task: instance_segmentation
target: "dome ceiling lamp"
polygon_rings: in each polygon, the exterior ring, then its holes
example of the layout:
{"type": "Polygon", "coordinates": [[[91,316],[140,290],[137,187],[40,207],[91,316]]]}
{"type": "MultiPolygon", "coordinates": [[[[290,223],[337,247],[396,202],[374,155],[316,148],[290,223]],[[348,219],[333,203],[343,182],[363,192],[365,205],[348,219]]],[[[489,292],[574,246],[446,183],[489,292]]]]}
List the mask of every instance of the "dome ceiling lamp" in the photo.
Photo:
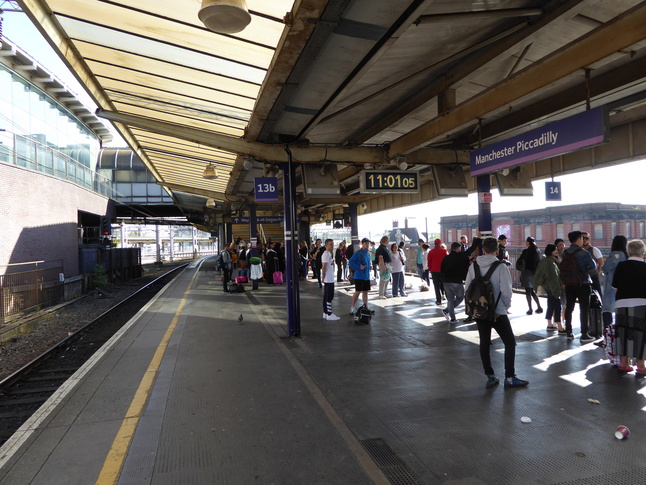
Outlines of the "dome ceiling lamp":
{"type": "Polygon", "coordinates": [[[209,164],[205,169],[202,175],[203,178],[206,179],[210,180],[217,179],[218,175],[215,166],[213,166],[210,162],[209,164]]]}
{"type": "Polygon", "coordinates": [[[217,33],[233,34],[243,31],[251,21],[251,16],[247,8],[245,0],[202,0],[198,16],[201,22],[210,30],[217,33]]]}

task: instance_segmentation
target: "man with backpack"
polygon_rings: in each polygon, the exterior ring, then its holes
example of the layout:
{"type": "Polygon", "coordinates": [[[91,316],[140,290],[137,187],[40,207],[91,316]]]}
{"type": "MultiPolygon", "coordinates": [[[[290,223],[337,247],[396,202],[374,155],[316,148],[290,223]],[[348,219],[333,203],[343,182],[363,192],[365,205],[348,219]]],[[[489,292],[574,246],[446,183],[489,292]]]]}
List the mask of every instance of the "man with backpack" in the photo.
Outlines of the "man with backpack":
{"type": "Polygon", "coordinates": [[[586,343],[591,342],[595,339],[588,334],[589,312],[589,304],[592,281],[592,276],[597,275],[596,263],[590,253],[583,248],[582,231],[571,231],[568,235],[571,246],[563,251],[563,259],[559,266],[561,283],[565,286],[566,307],[564,315],[567,339],[573,339],[572,326],[572,315],[575,304],[578,298],[580,311],[581,332],[580,343],[586,343]]]}
{"type": "Polygon", "coordinates": [[[526,387],[528,380],[519,379],[515,374],[515,348],[516,342],[507,313],[511,305],[512,287],[512,281],[508,267],[497,258],[498,242],[495,237],[486,237],[483,242],[482,246],[484,253],[470,267],[467,275],[466,282],[467,291],[466,296],[467,312],[475,318],[480,340],[480,354],[485,374],[487,378],[486,387],[491,388],[500,383],[493,370],[490,357],[491,337],[492,328],[496,330],[504,344],[505,377],[504,384],[505,388],[526,387]]]}

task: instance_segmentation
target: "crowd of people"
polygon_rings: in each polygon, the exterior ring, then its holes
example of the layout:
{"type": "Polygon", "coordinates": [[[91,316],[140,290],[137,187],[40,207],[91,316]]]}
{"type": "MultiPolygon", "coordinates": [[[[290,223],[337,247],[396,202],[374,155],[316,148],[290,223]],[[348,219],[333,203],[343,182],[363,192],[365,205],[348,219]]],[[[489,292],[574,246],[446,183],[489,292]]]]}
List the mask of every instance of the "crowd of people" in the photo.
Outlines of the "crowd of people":
{"type": "MultiPolygon", "coordinates": [[[[540,251],[533,237],[527,237],[525,247],[515,264],[527,302],[527,315],[545,313],[546,329],[573,340],[573,310],[578,301],[580,312],[580,343],[585,344],[591,342],[605,348],[610,362],[622,372],[636,371],[637,375],[646,375],[644,350],[646,346],[646,279],[645,246],[641,240],[627,241],[626,237],[619,235],[614,238],[609,256],[605,261],[600,250],[590,244],[588,232],[573,231],[568,234],[569,246],[560,238],[540,251]],[[546,295],[545,311],[537,292],[540,286],[546,295]],[[636,369],[630,363],[634,358],[636,369]]],[[[441,307],[445,319],[452,324],[458,323],[456,308],[465,301],[466,323],[475,322],[480,336],[480,351],[487,388],[500,383],[491,366],[489,355],[492,328],[498,332],[505,347],[505,387],[523,387],[528,383],[515,375],[515,341],[508,314],[511,305],[512,285],[506,235],[495,238],[474,238],[469,245],[465,236],[450,245],[450,249],[438,238],[433,241],[433,247],[420,238],[415,255],[415,263],[421,291],[428,291],[432,281],[435,294],[434,304],[441,307]],[[468,293],[473,281],[483,281],[485,275],[495,297],[491,319],[469,313],[468,293]]],[[[356,252],[344,240],[335,246],[333,239],[300,242],[298,250],[301,279],[313,278],[323,290],[323,319],[329,321],[341,319],[332,311],[336,283],[347,281],[355,286],[349,313],[354,314],[362,308],[370,313],[368,295],[372,285],[376,286],[379,299],[408,297],[405,276],[407,256],[403,244],[391,243],[388,236],[383,236],[377,245],[365,237],[356,252]]],[[[241,240],[226,246],[220,258],[225,292],[233,268],[237,266],[240,275],[272,285],[281,280],[273,275],[285,272],[285,252],[280,243],[258,244],[255,251],[241,240]]]]}

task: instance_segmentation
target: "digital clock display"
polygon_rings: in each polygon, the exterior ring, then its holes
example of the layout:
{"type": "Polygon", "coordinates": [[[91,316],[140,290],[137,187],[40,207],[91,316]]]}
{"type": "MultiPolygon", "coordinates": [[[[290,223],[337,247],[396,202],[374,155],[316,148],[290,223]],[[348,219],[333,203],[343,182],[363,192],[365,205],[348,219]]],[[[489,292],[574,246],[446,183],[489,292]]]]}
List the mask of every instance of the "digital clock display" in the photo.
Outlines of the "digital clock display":
{"type": "Polygon", "coordinates": [[[399,171],[364,171],[361,173],[360,186],[360,193],[415,193],[419,192],[419,176],[418,172],[399,171]]]}

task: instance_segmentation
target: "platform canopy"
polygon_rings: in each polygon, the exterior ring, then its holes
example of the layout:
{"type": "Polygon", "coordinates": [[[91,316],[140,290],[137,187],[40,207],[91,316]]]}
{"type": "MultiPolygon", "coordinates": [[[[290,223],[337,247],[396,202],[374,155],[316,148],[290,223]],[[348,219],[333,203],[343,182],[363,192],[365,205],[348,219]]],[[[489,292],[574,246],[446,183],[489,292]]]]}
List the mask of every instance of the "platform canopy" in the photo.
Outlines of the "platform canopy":
{"type": "MultiPolygon", "coordinates": [[[[246,0],[253,21],[239,34],[220,34],[207,30],[198,18],[201,1],[141,0],[18,0],[95,99],[99,116],[110,119],[167,190],[215,199],[224,214],[253,200],[253,178],[267,173],[275,162],[287,161],[286,143],[296,162],[336,167],[341,190],[340,197],[312,198],[298,185],[299,206],[313,214],[355,201],[372,211],[439,198],[436,185],[432,185],[433,165],[447,165],[465,172],[469,190],[476,189],[468,171],[469,151],[596,106],[607,106],[611,127],[640,122],[646,115],[646,2],[634,0],[511,0],[502,2],[454,0],[246,0]],[[362,168],[383,169],[404,163],[406,170],[419,172],[422,189],[418,194],[391,199],[360,192],[359,175],[362,168]],[[211,163],[219,177],[203,179],[204,168],[211,163]]],[[[582,170],[590,165],[535,163],[532,178],[582,170]]],[[[616,163],[636,157],[638,150],[629,155],[610,155],[595,163],[616,163]]]]}

